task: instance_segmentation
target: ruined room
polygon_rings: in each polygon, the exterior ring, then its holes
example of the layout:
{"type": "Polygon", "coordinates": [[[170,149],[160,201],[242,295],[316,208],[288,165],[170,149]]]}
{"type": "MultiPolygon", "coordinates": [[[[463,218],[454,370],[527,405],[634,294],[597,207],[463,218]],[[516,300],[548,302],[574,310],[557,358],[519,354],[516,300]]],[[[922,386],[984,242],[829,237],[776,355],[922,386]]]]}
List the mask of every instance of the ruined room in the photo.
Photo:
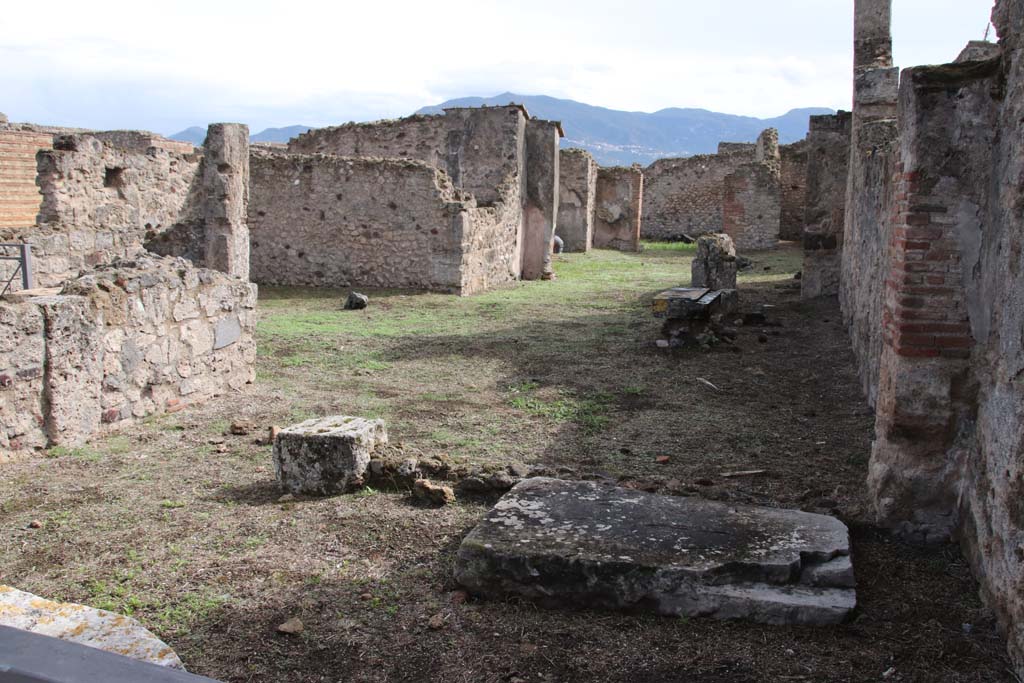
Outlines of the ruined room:
{"type": "MultiPolygon", "coordinates": [[[[1011,683],[1024,677],[1024,223],[1020,208],[1024,160],[1024,0],[983,1],[984,35],[972,30],[936,65],[899,64],[916,40],[899,0],[850,0],[827,21],[843,27],[837,106],[794,110],[786,117],[727,116],[694,107],[645,112],[554,105],[555,97],[463,98],[393,116],[323,114],[317,125],[263,130],[250,123],[211,123],[171,135],[104,125],[81,104],[81,119],[0,116],[0,681],[484,681],[903,682],[1011,683]],[[654,119],[676,125],[676,138],[649,149],[654,119]]],[[[263,122],[260,107],[236,105],[234,120],[263,122]]]]}

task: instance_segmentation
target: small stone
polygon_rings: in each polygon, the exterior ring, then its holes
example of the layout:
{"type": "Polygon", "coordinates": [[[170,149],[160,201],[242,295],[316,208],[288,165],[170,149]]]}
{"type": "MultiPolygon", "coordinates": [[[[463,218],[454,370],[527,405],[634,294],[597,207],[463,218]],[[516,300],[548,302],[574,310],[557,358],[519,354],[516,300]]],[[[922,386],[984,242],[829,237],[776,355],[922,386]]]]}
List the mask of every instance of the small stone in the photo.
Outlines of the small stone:
{"type": "Polygon", "coordinates": [[[450,595],[450,601],[452,605],[459,606],[464,604],[469,600],[469,595],[467,591],[461,590],[455,590],[450,595]]]}
{"type": "Polygon", "coordinates": [[[344,307],[345,310],[361,310],[367,308],[369,299],[367,295],[355,292],[350,292],[346,300],[344,307]]]}
{"type": "Polygon", "coordinates": [[[277,503],[285,503],[294,502],[297,498],[292,494],[284,494],[277,499],[277,503]]]}
{"type": "Polygon", "coordinates": [[[28,524],[28,528],[33,529],[39,529],[43,528],[43,523],[39,520],[33,520],[28,524]]]}
{"type": "Polygon", "coordinates": [[[280,633],[292,635],[302,633],[304,630],[304,626],[301,620],[297,618],[291,618],[277,627],[277,631],[280,633]]]}
{"type": "Polygon", "coordinates": [[[513,476],[519,478],[527,478],[530,474],[530,468],[521,463],[512,463],[507,466],[507,471],[513,476]]]}
{"type": "Polygon", "coordinates": [[[443,614],[439,613],[434,615],[429,619],[428,624],[429,628],[433,630],[439,630],[444,628],[446,620],[443,614]]]}
{"type": "Polygon", "coordinates": [[[493,490],[500,491],[508,491],[519,481],[506,472],[498,472],[491,475],[487,478],[487,483],[493,490]]]}
{"type": "Polygon", "coordinates": [[[250,422],[242,420],[237,420],[231,424],[229,430],[232,435],[241,436],[248,435],[254,428],[253,424],[250,422]]]}
{"type": "Polygon", "coordinates": [[[655,343],[658,348],[670,348],[670,341],[663,339],[658,339],[655,343]]]}
{"type": "Polygon", "coordinates": [[[420,479],[415,482],[413,486],[413,492],[416,498],[428,501],[436,505],[446,505],[452,503],[456,500],[454,492],[450,487],[435,484],[425,479],[420,479]]]}
{"type": "Polygon", "coordinates": [[[668,464],[671,460],[670,456],[658,456],[655,461],[659,464],[668,464]]]}
{"type": "Polygon", "coordinates": [[[489,485],[481,478],[474,476],[464,477],[458,484],[458,488],[462,491],[467,492],[475,492],[480,493],[489,491],[490,489],[489,485]]]}
{"type": "Polygon", "coordinates": [[[366,601],[370,601],[373,599],[373,595],[369,593],[364,593],[359,596],[359,600],[366,601]]]}

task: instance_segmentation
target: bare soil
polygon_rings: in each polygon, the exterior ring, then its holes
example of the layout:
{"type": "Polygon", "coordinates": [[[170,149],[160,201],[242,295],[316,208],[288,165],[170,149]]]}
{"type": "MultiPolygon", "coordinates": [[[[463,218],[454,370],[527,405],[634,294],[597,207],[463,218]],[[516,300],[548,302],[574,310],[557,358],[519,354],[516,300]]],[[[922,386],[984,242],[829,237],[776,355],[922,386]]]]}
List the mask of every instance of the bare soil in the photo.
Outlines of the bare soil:
{"type": "Polygon", "coordinates": [[[956,546],[913,547],[894,541],[871,523],[863,488],[873,428],[835,301],[801,304],[795,279],[800,253],[793,247],[755,256],[755,267],[740,279],[745,312],[767,304],[768,325],[742,326],[737,343],[704,350],[661,350],[654,346],[660,324],[649,312],[651,294],[688,281],[690,250],[651,244],[641,255],[604,252],[559,257],[557,282],[537,282],[469,298],[372,291],[366,311],[342,311],[345,292],[265,288],[261,295],[258,380],[247,392],[126,427],[83,448],[57,450],[0,467],[0,582],[56,599],[75,601],[131,614],[173,646],[191,671],[225,681],[681,681],[694,682],[1013,681],[1000,635],[956,546]],[[264,429],[327,413],[385,418],[395,448],[412,455],[444,456],[466,465],[519,462],[562,468],[563,476],[597,478],[670,493],[836,514],[851,526],[860,606],[851,622],[837,627],[787,627],[589,611],[549,612],[527,603],[462,601],[450,572],[459,542],[496,500],[466,497],[443,509],[422,506],[402,491],[371,491],[325,499],[280,503],[264,429]],[[280,635],[275,627],[295,616],[305,625],[301,635],[280,635]],[[232,435],[228,426],[241,419],[255,426],[247,435],[232,435]],[[722,474],[763,469],[762,475],[728,478],[722,474]]]}

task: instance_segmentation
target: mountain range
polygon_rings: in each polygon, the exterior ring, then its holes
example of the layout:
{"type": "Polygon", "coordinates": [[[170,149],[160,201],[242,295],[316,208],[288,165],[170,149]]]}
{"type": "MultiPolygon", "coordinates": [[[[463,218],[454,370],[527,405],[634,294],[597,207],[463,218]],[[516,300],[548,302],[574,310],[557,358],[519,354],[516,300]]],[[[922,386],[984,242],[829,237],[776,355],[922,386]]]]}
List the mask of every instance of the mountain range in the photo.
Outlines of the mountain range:
{"type": "MultiPolygon", "coordinates": [[[[444,108],[490,106],[515,103],[524,105],[533,117],[561,121],[566,138],[562,140],[562,148],[581,147],[590,151],[601,165],[648,164],[659,158],[682,157],[715,152],[720,141],[753,142],[764,128],[778,128],[782,144],[795,142],[807,136],[809,116],[834,113],[832,109],[820,108],[794,109],[781,116],[767,119],[718,113],[702,109],[670,108],[651,113],[620,111],[547,96],[528,96],[511,93],[504,93],[493,97],[470,97],[451,100],[438,105],[421,108],[416,114],[440,114],[444,108]]],[[[284,142],[310,128],[296,125],[282,128],[269,128],[251,137],[253,142],[284,142]]],[[[201,145],[205,137],[206,128],[192,127],[169,137],[201,145]]]]}

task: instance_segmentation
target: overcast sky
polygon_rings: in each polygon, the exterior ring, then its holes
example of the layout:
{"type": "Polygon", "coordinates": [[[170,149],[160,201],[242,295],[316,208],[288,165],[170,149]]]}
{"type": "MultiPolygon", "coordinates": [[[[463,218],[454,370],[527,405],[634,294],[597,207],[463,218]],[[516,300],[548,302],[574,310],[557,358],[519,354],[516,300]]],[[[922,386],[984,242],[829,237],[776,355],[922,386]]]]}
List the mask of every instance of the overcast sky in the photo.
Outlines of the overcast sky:
{"type": "MultiPolygon", "coordinates": [[[[768,118],[798,107],[850,108],[853,0],[487,0],[265,1],[174,0],[164,3],[135,0],[49,0],[44,7],[27,2],[9,3],[0,22],[0,108],[13,120],[101,129],[144,128],[166,134],[215,121],[242,121],[254,130],[294,124],[319,125],[405,115],[420,107],[460,96],[488,96],[507,91],[564,97],[610,108],[649,111],[678,105],[768,118]]],[[[983,37],[993,0],[894,0],[895,59],[900,66],[951,61],[968,40],[983,37]]]]}

